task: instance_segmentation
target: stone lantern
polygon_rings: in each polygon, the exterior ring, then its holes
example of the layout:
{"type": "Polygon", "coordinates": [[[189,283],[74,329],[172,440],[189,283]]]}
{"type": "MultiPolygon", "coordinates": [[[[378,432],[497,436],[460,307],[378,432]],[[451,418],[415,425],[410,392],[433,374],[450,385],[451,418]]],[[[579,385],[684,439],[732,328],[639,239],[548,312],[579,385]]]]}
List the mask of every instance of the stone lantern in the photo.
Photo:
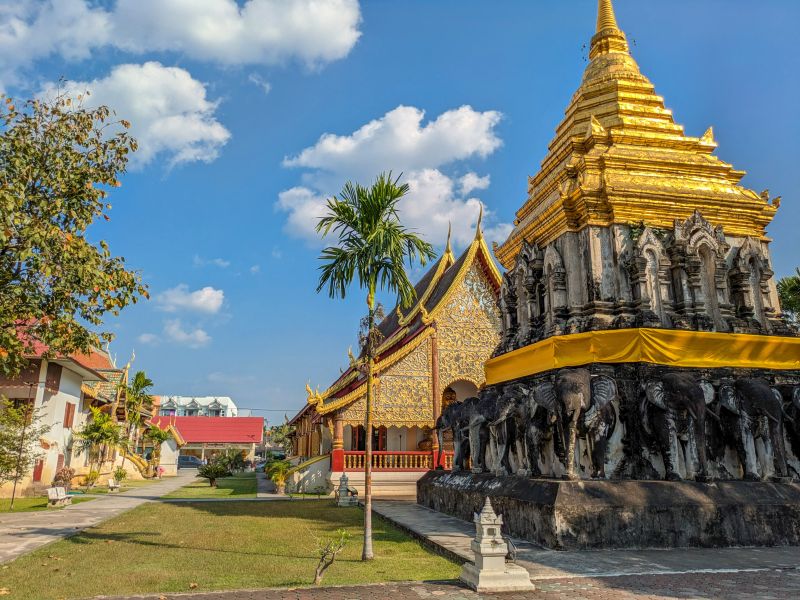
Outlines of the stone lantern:
{"type": "Polygon", "coordinates": [[[343,472],[340,478],[336,494],[337,502],[337,506],[341,507],[344,506],[354,506],[358,504],[358,500],[357,495],[351,494],[349,486],[349,481],[345,473],[343,472]]]}
{"type": "Polygon", "coordinates": [[[508,552],[508,545],[501,533],[503,518],[495,513],[488,496],[480,513],[475,513],[476,537],[470,544],[475,556],[474,563],[467,563],[463,566],[460,579],[472,588],[479,592],[526,591],[535,590],[526,569],[513,563],[506,563],[505,559],[508,552]]]}

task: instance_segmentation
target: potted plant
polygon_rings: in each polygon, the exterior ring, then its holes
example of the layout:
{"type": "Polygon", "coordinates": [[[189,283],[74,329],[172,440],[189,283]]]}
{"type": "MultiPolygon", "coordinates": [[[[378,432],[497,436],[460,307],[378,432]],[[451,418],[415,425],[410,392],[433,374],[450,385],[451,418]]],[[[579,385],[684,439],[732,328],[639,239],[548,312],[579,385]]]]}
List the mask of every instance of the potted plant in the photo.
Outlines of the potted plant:
{"type": "Polygon", "coordinates": [[[293,465],[287,460],[274,460],[266,466],[265,471],[266,475],[276,484],[277,493],[282,495],[285,491],[285,486],[289,472],[293,465]]]}
{"type": "Polygon", "coordinates": [[[113,473],[113,478],[118,486],[123,481],[128,478],[128,474],[126,469],[121,466],[117,466],[113,473]]]}

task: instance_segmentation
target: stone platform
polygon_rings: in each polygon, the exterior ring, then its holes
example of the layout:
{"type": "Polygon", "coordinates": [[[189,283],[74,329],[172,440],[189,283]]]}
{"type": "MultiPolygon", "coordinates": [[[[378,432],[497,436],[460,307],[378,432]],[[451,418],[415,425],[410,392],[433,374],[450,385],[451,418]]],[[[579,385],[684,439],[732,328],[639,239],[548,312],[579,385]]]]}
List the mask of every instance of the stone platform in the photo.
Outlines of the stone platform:
{"type": "Polygon", "coordinates": [[[417,502],[423,506],[467,520],[480,510],[487,496],[505,521],[505,533],[551,549],[570,550],[613,548],[654,548],[800,545],[800,484],[734,481],[708,483],[622,480],[618,481],[597,480],[571,481],[432,471],[418,481],[417,502]]]}

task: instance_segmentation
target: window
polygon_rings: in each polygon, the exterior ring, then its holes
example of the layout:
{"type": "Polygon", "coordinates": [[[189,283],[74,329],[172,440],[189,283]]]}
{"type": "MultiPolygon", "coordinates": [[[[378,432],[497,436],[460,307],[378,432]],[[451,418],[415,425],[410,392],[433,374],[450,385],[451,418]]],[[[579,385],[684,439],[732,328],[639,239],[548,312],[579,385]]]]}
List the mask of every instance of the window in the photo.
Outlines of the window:
{"type": "Polygon", "coordinates": [[[63,427],[67,429],[71,429],[73,427],[75,410],[76,405],[73,403],[67,402],[65,406],[65,412],[63,422],[63,427]]]}

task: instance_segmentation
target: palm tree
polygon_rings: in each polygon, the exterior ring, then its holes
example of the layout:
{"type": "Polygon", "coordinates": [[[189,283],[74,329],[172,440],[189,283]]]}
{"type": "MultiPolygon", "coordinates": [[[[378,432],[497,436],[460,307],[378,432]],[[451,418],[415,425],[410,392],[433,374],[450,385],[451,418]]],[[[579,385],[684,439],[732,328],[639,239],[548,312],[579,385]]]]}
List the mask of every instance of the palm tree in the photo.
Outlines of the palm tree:
{"type": "Polygon", "coordinates": [[[107,450],[127,447],[127,440],[122,433],[122,427],[116,424],[110,414],[95,407],[90,407],[92,416],[75,435],[77,446],[80,452],[88,452],[90,469],[97,464],[97,471],[101,470],[103,465],[106,461],[107,450]]]}
{"type": "Polygon", "coordinates": [[[161,447],[163,443],[169,440],[173,437],[169,429],[163,430],[159,427],[155,425],[151,425],[144,433],[144,437],[153,444],[153,448],[150,463],[155,474],[160,463],[161,453],[161,447]]]}
{"type": "Polygon", "coordinates": [[[134,449],[138,442],[139,432],[143,422],[143,408],[152,406],[152,397],[149,392],[153,385],[153,381],[149,379],[144,371],[138,371],[134,376],[133,380],[125,387],[126,393],[126,419],[128,423],[128,437],[134,449]]]}
{"type": "Polygon", "coordinates": [[[330,298],[345,298],[348,288],[357,279],[359,288],[366,291],[368,313],[364,323],[365,333],[362,337],[362,358],[357,364],[367,375],[365,428],[366,432],[365,457],[365,526],[362,560],[373,559],[371,505],[371,463],[373,374],[379,335],[376,325],[376,291],[383,290],[396,294],[401,306],[409,306],[415,298],[415,291],[405,271],[405,262],[412,264],[417,258],[422,265],[435,256],[432,246],[401,225],[396,205],[409,191],[409,184],[399,184],[399,178],[393,180],[391,173],[378,175],[374,184],[368,188],[348,181],[339,196],[328,200],[326,214],[318,222],[316,228],[324,238],[333,233],[337,238],[337,245],[325,248],[320,257],[323,262],[317,292],[327,287],[330,298]]]}

